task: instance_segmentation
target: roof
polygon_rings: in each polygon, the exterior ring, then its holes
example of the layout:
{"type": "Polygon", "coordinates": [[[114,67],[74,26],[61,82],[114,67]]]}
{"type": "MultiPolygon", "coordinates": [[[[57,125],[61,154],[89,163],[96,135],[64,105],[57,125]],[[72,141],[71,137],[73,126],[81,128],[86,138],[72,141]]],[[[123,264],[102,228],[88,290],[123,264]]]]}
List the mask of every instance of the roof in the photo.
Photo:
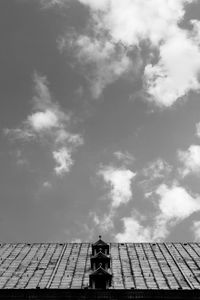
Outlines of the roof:
{"type": "MultiPolygon", "coordinates": [[[[0,245],[0,289],[34,289],[37,287],[51,289],[78,289],[83,288],[89,284],[89,276],[92,272],[90,263],[92,243],[38,243],[28,244],[24,243],[10,244],[4,243],[0,245]]],[[[164,289],[168,290],[179,289],[200,289],[200,243],[120,243],[110,243],[111,267],[109,271],[113,276],[112,281],[112,288],[117,289],[164,289]]]]}

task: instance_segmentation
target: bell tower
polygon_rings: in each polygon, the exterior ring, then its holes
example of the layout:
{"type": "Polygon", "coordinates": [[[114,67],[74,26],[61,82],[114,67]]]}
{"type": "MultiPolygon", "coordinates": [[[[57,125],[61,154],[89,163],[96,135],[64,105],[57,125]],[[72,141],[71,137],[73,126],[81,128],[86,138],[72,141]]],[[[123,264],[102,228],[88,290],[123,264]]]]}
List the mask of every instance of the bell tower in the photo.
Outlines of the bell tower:
{"type": "Polygon", "coordinates": [[[90,287],[94,289],[107,289],[111,286],[112,276],[109,272],[110,266],[110,258],[111,260],[109,253],[109,245],[102,240],[100,235],[99,239],[96,243],[92,244],[92,255],[90,259],[91,263],[91,268],[93,272],[90,275],[90,287]]]}

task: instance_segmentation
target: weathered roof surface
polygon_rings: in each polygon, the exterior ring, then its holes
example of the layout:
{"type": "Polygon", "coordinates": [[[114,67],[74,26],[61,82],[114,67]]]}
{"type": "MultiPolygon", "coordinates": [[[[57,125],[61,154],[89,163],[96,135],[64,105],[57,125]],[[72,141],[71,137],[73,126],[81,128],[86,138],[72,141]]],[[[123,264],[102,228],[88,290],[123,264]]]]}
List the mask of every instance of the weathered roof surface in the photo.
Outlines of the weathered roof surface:
{"type": "MultiPolygon", "coordinates": [[[[183,244],[179,243],[155,243],[139,243],[135,244],[131,243],[110,243],[111,267],[109,271],[113,276],[112,285],[113,289],[128,289],[132,288],[139,289],[200,289],[200,244],[196,243],[187,243],[183,244]]],[[[78,289],[86,287],[89,283],[89,274],[91,274],[90,264],[91,244],[87,243],[43,243],[29,244],[21,243],[19,244],[1,244],[0,249],[0,289],[26,289],[39,287],[41,288],[78,289]]]]}

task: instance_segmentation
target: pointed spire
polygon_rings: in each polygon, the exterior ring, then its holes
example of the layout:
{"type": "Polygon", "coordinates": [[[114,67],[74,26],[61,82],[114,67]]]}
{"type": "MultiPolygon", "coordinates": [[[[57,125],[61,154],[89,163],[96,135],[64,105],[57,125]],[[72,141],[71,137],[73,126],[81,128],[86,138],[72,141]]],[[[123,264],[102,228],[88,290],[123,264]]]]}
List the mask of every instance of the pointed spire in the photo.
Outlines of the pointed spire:
{"type": "Polygon", "coordinates": [[[99,236],[99,240],[95,243],[92,245],[107,245],[107,243],[106,243],[102,240],[102,236],[100,234],[99,236]]]}
{"type": "Polygon", "coordinates": [[[103,236],[99,235],[99,240],[93,244],[92,245],[92,254],[93,256],[100,251],[104,252],[103,253],[108,255],[109,253],[109,245],[101,239],[102,237],[103,236]]]}

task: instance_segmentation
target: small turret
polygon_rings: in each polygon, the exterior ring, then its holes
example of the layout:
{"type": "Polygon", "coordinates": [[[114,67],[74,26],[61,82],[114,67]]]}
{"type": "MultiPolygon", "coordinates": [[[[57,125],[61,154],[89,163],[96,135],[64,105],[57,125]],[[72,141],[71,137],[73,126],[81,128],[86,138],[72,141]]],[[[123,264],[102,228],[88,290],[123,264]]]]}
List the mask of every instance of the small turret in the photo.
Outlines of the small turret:
{"type": "Polygon", "coordinates": [[[109,245],[102,240],[100,235],[99,239],[96,243],[92,244],[92,255],[90,261],[91,259],[91,268],[93,271],[90,275],[90,287],[94,289],[96,288],[99,289],[106,289],[110,287],[111,286],[112,276],[108,271],[110,267],[109,245]]]}

